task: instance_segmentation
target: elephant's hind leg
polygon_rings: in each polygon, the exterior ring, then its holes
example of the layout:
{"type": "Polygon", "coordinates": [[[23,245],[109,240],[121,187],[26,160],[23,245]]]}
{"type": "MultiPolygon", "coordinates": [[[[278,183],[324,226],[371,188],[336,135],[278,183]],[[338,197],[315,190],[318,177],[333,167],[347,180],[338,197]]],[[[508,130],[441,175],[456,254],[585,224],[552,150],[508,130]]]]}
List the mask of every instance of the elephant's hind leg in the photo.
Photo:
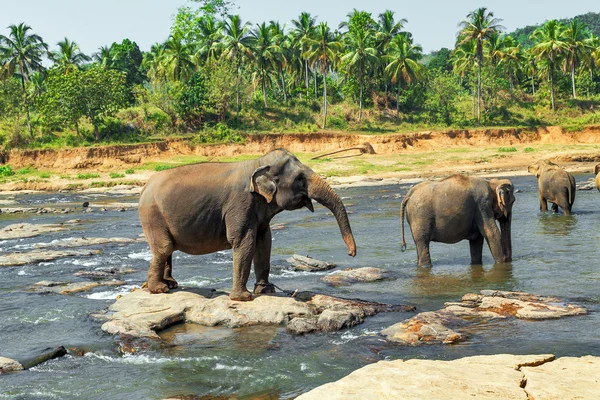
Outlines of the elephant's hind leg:
{"type": "Polygon", "coordinates": [[[557,203],[552,203],[552,205],[551,209],[553,213],[557,213],[559,207],[557,203]]]}
{"type": "Polygon", "coordinates": [[[418,261],[418,267],[428,267],[432,266],[429,245],[429,241],[421,240],[415,240],[416,244],[418,261]]]}
{"type": "Polygon", "coordinates": [[[471,264],[477,265],[481,265],[482,263],[482,252],[484,240],[484,236],[480,236],[476,239],[474,239],[469,241],[470,247],[471,260],[471,264]]]}
{"type": "Polygon", "coordinates": [[[165,264],[165,266],[163,278],[169,289],[174,289],[178,287],[178,283],[172,276],[172,255],[173,254],[169,255],[165,264]]]}
{"type": "Polygon", "coordinates": [[[165,281],[165,277],[171,274],[172,262],[173,244],[171,236],[167,229],[159,224],[157,220],[154,224],[149,226],[143,225],[145,235],[148,241],[152,254],[152,258],[148,272],[148,288],[151,293],[165,293],[169,291],[169,286],[165,281]],[[169,268],[165,268],[168,262],[169,268]]]}

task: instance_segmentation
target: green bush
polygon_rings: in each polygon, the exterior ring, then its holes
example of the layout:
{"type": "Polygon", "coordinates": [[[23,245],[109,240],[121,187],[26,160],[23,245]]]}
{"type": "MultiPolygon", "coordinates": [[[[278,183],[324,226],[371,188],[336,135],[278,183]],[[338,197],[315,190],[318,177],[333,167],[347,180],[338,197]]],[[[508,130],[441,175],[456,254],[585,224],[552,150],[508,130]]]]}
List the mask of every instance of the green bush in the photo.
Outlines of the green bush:
{"type": "Polygon", "coordinates": [[[530,152],[534,152],[535,150],[535,149],[531,147],[528,147],[523,150],[528,153],[530,152]]]}
{"type": "Polygon", "coordinates": [[[515,147],[501,147],[497,149],[499,150],[497,151],[502,152],[517,152],[517,148],[515,147]]]}
{"type": "Polygon", "coordinates": [[[109,175],[111,179],[122,178],[126,177],[125,176],[125,174],[115,173],[116,172],[111,172],[109,175]]]}
{"type": "Polygon", "coordinates": [[[51,174],[46,172],[44,173],[40,173],[40,178],[45,179],[50,178],[51,174]]]}
{"type": "Polygon", "coordinates": [[[82,173],[77,175],[77,179],[83,179],[81,180],[88,179],[97,178],[101,175],[94,173],[82,173]]]}
{"type": "Polygon", "coordinates": [[[125,174],[133,174],[135,172],[134,169],[127,169],[125,172],[125,174]]]}
{"type": "Polygon", "coordinates": [[[11,169],[10,165],[3,165],[5,166],[0,166],[0,177],[5,177],[14,175],[14,171],[11,169]]]}
{"type": "Polygon", "coordinates": [[[33,172],[35,172],[35,168],[29,167],[30,166],[23,168],[17,171],[17,174],[22,175],[29,174],[33,172]]]}
{"type": "Polygon", "coordinates": [[[221,143],[225,142],[234,143],[240,143],[244,141],[244,137],[240,134],[228,128],[225,124],[221,123],[217,123],[213,128],[209,128],[209,127],[205,125],[205,129],[195,137],[192,141],[193,144],[204,143],[221,143]]]}

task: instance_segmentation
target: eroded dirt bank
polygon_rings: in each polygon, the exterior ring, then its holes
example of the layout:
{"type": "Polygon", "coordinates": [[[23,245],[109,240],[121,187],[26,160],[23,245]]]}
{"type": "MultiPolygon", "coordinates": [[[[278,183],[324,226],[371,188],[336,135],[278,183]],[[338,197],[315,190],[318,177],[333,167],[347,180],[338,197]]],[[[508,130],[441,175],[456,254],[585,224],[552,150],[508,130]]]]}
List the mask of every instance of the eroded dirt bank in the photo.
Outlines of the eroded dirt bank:
{"type": "MultiPolygon", "coordinates": [[[[310,153],[331,151],[359,145],[365,142],[371,143],[376,153],[382,155],[431,150],[451,147],[510,146],[520,144],[561,144],[596,143],[600,142],[600,126],[590,126],[579,132],[565,132],[561,127],[542,127],[535,129],[501,129],[428,131],[406,134],[367,135],[344,133],[270,134],[250,135],[245,144],[193,145],[184,139],[142,144],[54,150],[12,150],[5,154],[2,161],[17,169],[29,166],[40,169],[64,170],[79,169],[95,169],[106,170],[139,165],[143,163],[181,155],[193,155],[211,157],[224,157],[245,154],[262,154],[272,149],[284,147],[293,152],[310,153]]],[[[600,155],[592,157],[574,161],[600,161],[600,155]]]]}

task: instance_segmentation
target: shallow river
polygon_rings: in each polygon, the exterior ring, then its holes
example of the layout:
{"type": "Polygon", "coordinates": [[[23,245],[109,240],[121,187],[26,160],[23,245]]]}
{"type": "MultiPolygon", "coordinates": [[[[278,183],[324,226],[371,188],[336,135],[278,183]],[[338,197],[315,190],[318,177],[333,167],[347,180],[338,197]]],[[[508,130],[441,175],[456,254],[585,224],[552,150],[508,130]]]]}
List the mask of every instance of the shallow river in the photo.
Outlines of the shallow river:
{"type": "MultiPolygon", "coordinates": [[[[551,353],[561,356],[600,355],[600,194],[596,191],[578,191],[573,217],[540,213],[535,177],[513,178],[518,192],[513,214],[513,264],[494,265],[487,245],[484,249],[484,267],[471,267],[467,241],[455,245],[431,244],[433,268],[429,271],[416,268],[416,251],[407,225],[408,251],[400,253],[399,194],[405,194],[407,185],[337,190],[348,207],[358,249],[357,258],[349,258],[334,219],[320,206],[313,214],[305,210],[279,214],[272,222],[285,224],[285,229],[273,231],[272,281],[281,288],[317,291],[338,296],[390,303],[415,305],[419,311],[440,309],[445,301],[457,301],[465,293],[488,289],[512,290],[555,296],[583,304],[593,312],[587,316],[539,322],[513,320],[489,323],[468,341],[457,344],[410,347],[387,344],[376,332],[414,314],[389,313],[367,318],[364,324],[341,332],[293,337],[279,327],[257,327],[238,329],[175,326],[163,333],[168,345],[154,345],[139,353],[121,355],[115,338],[100,331],[101,323],[88,316],[111,305],[116,295],[144,282],[150,254],[146,243],[95,246],[104,251],[100,256],[66,258],[51,262],[0,269],[0,356],[24,360],[41,352],[44,348],[60,346],[88,349],[86,356],[70,356],[50,361],[28,371],[0,376],[0,398],[35,399],[158,399],[181,395],[235,395],[241,398],[292,398],[317,386],[341,378],[356,369],[378,360],[403,358],[450,359],[479,354],[510,353],[551,353]],[[319,281],[323,274],[292,272],[284,260],[295,252],[338,264],[338,268],[377,266],[392,272],[392,280],[333,289],[319,281]],[[77,281],[73,272],[109,267],[130,266],[139,272],[124,276],[128,287],[102,289],[71,295],[26,293],[25,289],[40,280],[77,281]]],[[[0,228],[16,222],[51,223],[77,218],[84,220],[75,230],[42,235],[35,238],[0,241],[0,253],[28,250],[35,243],[75,237],[137,237],[142,232],[136,211],[111,211],[61,215],[0,215],[0,228]]],[[[183,287],[227,289],[231,286],[231,251],[202,256],[174,255],[174,275],[183,287]]],[[[21,205],[79,205],[84,201],[105,202],[136,202],[137,197],[53,193],[14,196],[21,205]]],[[[577,181],[587,180],[590,175],[578,175],[577,181]]]]}

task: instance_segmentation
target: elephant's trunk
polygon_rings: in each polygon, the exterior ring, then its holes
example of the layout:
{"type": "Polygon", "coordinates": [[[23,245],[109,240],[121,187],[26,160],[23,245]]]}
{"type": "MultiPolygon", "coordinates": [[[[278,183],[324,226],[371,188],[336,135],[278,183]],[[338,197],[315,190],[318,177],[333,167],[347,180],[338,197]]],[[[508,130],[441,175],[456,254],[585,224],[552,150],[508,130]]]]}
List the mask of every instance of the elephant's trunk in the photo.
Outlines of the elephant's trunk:
{"type": "Polygon", "coordinates": [[[336,219],[344,241],[348,248],[348,254],[353,257],[356,255],[356,246],[346,211],[345,207],[339,197],[323,179],[315,173],[311,173],[308,178],[308,196],[329,209],[332,212],[336,219]]]}
{"type": "Polygon", "coordinates": [[[512,252],[511,229],[511,219],[512,215],[509,214],[508,217],[500,219],[501,240],[502,248],[504,255],[504,261],[507,262],[512,261],[512,252]]]}

